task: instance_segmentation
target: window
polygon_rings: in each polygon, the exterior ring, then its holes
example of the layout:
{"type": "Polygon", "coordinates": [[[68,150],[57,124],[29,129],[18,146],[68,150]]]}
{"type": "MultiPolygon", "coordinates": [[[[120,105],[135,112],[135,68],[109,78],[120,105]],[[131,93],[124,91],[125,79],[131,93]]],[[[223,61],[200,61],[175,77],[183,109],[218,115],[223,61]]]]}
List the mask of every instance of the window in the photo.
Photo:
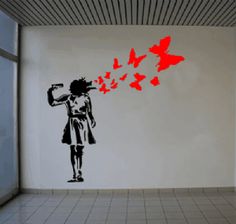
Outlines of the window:
{"type": "Polygon", "coordinates": [[[18,159],[17,136],[17,107],[16,109],[17,101],[16,103],[17,97],[16,95],[17,91],[17,57],[16,53],[17,41],[17,30],[18,26],[16,22],[11,19],[2,12],[0,10],[0,204],[2,204],[16,193],[17,193],[19,184],[18,183],[18,159]]]}
{"type": "Polygon", "coordinates": [[[17,40],[16,36],[17,34],[16,30],[17,26],[17,23],[15,22],[4,14],[4,13],[0,11],[0,48],[1,48],[6,51],[13,54],[16,54],[17,44],[17,40]]]}

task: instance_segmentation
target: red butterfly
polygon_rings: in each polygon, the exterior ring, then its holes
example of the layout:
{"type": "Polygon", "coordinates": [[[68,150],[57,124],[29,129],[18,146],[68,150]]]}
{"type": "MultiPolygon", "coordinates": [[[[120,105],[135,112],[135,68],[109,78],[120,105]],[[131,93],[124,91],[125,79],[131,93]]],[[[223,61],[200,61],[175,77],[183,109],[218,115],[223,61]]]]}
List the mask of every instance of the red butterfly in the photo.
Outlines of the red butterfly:
{"type": "Polygon", "coordinates": [[[130,87],[133,88],[134,88],[139,91],[143,90],[142,89],[141,84],[140,86],[140,82],[144,80],[146,77],[146,75],[141,74],[137,73],[135,74],[134,75],[134,76],[136,80],[135,81],[130,83],[130,87]]]}
{"type": "Polygon", "coordinates": [[[114,81],[116,80],[114,78],[111,83],[111,87],[112,89],[116,89],[118,86],[118,82],[114,81]]]}
{"type": "Polygon", "coordinates": [[[111,92],[110,91],[109,87],[108,89],[105,83],[103,83],[101,87],[100,86],[99,91],[104,93],[105,95],[107,92],[111,92]]]}
{"type": "Polygon", "coordinates": [[[115,70],[121,68],[122,66],[123,65],[119,64],[119,62],[117,58],[114,58],[113,69],[115,70]]]}
{"type": "Polygon", "coordinates": [[[100,86],[104,81],[102,77],[103,76],[99,76],[97,80],[94,80],[94,82],[99,84],[100,86]]]}
{"type": "Polygon", "coordinates": [[[168,48],[170,44],[171,40],[171,37],[169,36],[166,37],[160,40],[160,44],[158,45],[153,45],[150,49],[149,47],[149,52],[150,52],[160,57],[160,61],[156,64],[156,67],[158,67],[157,71],[159,72],[168,68],[172,65],[176,65],[182,61],[186,60],[185,59],[183,56],[179,56],[168,54],[168,48]]]}
{"type": "Polygon", "coordinates": [[[110,79],[110,76],[111,72],[106,72],[105,76],[104,77],[104,78],[109,79],[110,79]]]}
{"type": "Polygon", "coordinates": [[[125,81],[126,77],[127,79],[128,74],[126,73],[118,79],[122,80],[120,81],[125,81]]]}
{"type": "Polygon", "coordinates": [[[153,77],[153,79],[149,82],[154,86],[160,85],[160,82],[157,76],[153,77]]]}
{"type": "Polygon", "coordinates": [[[128,65],[133,64],[134,68],[138,67],[140,63],[141,63],[143,59],[147,57],[146,53],[145,55],[142,55],[138,57],[137,58],[136,53],[133,47],[130,52],[129,61],[128,60],[128,65]]]}

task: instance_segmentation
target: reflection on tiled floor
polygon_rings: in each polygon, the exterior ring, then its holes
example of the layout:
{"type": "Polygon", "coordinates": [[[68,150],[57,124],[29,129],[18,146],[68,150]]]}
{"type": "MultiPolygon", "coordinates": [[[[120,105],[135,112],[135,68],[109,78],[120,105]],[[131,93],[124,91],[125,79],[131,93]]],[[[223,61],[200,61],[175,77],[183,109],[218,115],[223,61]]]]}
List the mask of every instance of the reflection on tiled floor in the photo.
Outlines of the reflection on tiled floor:
{"type": "Polygon", "coordinates": [[[64,194],[45,195],[23,194],[19,196],[0,209],[0,224],[84,224],[177,224],[236,224],[236,193],[232,192],[210,192],[206,193],[200,192],[191,193],[187,192],[177,193],[172,192],[160,193],[154,190],[133,190],[129,191],[106,191],[98,193],[94,192],[86,192],[79,194],[64,194]]]}

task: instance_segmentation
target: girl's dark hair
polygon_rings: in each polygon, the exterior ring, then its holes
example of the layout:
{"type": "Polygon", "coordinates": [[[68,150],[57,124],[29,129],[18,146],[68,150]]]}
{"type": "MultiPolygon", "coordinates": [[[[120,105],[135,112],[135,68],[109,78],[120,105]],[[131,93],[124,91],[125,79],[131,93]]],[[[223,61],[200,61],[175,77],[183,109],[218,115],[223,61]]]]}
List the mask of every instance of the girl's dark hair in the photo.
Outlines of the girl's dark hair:
{"type": "Polygon", "coordinates": [[[92,81],[89,82],[88,83],[84,77],[82,78],[81,78],[77,80],[72,81],[70,85],[70,92],[75,95],[79,95],[85,93],[86,93],[92,89],[97,89],[94,87],[92,87],[92,81]]]}

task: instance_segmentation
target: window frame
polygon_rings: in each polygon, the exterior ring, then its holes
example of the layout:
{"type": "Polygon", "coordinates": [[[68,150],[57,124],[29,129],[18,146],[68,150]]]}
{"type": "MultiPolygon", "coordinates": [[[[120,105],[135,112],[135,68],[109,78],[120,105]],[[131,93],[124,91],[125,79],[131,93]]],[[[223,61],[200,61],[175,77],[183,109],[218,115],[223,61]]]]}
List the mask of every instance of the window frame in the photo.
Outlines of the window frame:
{"type": "MultiPolygon", "coordinates": [[[[19,131],[20,125],[19,127],[20,121],[19,122],[20,112],[20,84],[19,80],[20,74],[21,44],[21,26],[18,22],[14,20],[16,23],[16,37],[15,41],[16,49],[16,54],[13,54],[1,48],[0,49],[0,56],[8,60],[16,63],[16,68],[14,72],[13,95],[13,111],[14,133],[14,151],[16,152],[16,156],[17,178],[17,184],[16,189],[10,192],[6,195],[1,198],[0,199],[0,206],[1,206],[6,203],[20,193],[21,185],[21,168],[20,147],[20,140],[19,131]]],[[[3,11],[1,12],[5,13],[7,17],[8,15],[3,11]]]]}

